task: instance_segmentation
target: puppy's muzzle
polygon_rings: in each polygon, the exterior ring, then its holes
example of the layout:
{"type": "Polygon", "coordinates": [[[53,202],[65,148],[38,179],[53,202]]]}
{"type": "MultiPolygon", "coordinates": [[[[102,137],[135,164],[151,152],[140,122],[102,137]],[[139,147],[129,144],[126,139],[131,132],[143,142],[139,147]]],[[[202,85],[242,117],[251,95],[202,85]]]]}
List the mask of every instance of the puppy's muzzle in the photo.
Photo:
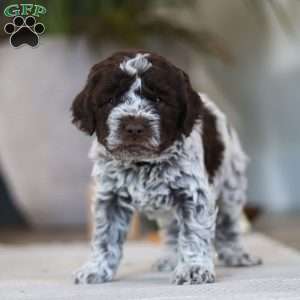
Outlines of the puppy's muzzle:
{"type": "Polygon", "coordinates": [[[130,117],[125,117],[121,120],[119,132],[122,142],[122,147],[136,149],[140,148],[142,150],[150,147],[150,142],[153,135],[153,131],[151,127],[150,122],[145,118],[129,116],[130,117]]]}

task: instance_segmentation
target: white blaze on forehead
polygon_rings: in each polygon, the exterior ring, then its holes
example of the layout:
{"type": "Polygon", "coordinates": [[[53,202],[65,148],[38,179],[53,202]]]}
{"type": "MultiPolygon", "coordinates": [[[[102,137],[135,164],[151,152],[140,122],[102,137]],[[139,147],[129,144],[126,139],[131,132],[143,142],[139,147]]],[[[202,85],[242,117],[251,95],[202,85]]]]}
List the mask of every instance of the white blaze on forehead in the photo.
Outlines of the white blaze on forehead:
{"type": "Polygon", "coordinates": [[[147,58],[149,55],[150,54],[145,54],[138,53],[135,57],[131,58],[125,58],[123,62],[120,65],[120,69],[125,72],[132,76],[135,75],[141,74],[145,72],[152,66],[151,62],[149,62],[147,58]]]}
{"type": "Polygon", "coordinates": [[[120,125],[122,118],[127,117],[139,117],[143,118],[148,121],[152,129],[153,136],[149,142],[152,146],[158,146],[160,142],[160,128],[159,130],[160,117],[158,113],[151,104],[144,98],[136,93],[139,88],[141,88],[142,83],[141,78],[137,77],[133,83],[128,91],[122,96],[122,100],[120,104],[114,107],[110,113],[107,122],[109,130],[109,134],[107,138],[107,142],[109,147],[113,147],[117,145],[122,143],[119,134],[120,125]]]}
{"type": "Polygon", "coordinates": [[[109,134],[107,138],[107,143],[109,148],[113,148],[113,147],[121,144],[122,142],[119,131],[122,118],[130,116],[135,117],[141,117],[148,121],[152,129],[152,137],[148,142],[153,146],[158,146],[160,142],[160,117],[158,113],[147,99],[138,94],[137,91],[142,87],[142,79],[137,75],[140,75],[147,71],[152,65],[150,61],[146,58],[150,55],[138,53],[132,58],[126,57],[120,65],[120,69],[131,76],[136,76],[135,80],[127,92],[122,97],[122,102],[112,109],[108,118],[107,123],[109,130],[109,134]]]}

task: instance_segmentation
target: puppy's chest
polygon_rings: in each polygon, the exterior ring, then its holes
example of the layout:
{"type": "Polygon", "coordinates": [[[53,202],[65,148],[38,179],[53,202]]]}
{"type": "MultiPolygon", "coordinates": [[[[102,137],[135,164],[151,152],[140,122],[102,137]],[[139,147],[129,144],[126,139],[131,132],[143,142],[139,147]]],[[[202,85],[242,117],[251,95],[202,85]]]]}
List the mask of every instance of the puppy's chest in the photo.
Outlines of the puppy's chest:
{"type": "Polygon", "coordinates": [[[117,172],[114,176],[115,188],[118,195],[120,194],[119,201],[122,201],[138,210],[149,212],[160,210],[167,210],[174,206],[173,205],[175,200],[173,191],[177,188],[177,182],[181,176],[181,170],[177,167],[170,167],[162,164],[158,165],[143,163],[139,164],[136,164],[132,166],[120,166],[117,172]]]}

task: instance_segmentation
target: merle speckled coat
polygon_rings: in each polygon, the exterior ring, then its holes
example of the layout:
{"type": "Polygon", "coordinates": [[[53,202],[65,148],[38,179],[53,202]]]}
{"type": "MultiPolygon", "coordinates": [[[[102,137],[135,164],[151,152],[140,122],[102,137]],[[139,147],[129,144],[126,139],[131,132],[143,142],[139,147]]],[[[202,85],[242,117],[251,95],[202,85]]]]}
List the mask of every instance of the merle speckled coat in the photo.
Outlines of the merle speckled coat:
{"type": "Polygon", "coordinates": [[[247,158],[242,149],[236,133],[228,123],[225,116],[206,95],[196,93],[191,86],[188,76],[164,58],[154,53],[133,50],[116,53],[93,67],[83,90],[75,99],[72,106],[73,120],[77,127],[90,135],[97,133],[90,154],[95,166],[92,173],[96,186],[94,208],[95,224],[91,256],[89,260],[75,275],[75,283],[98,283],[111,280],[117,270],[122,254],[122,248],[133,211],[138,210],[157,220],[166,232],[168,250],[166,255],[154,265],[159,270],[173,270],[172,282],[176,284],[192,284],[215,282],[214,255],[214,247],[220,260],[230,266],[248,266],[259,264],[260,260],[249,255],[242,245],[238,225],[240,216],[245,200],[247,181],[245,175],[247,158]]]}

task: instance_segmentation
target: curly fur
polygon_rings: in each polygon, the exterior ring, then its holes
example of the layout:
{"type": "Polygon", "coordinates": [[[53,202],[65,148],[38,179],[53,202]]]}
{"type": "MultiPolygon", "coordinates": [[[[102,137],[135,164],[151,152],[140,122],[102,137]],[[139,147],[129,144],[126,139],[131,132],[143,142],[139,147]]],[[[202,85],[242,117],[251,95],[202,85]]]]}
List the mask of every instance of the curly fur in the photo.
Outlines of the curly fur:
{"type": "MultiPolygon", "coordinates": [[[[235,131],[228,125],[225,115],[204,95],[195,93],[190,86],[187,75],[157,55],[132,52],[127,52],[108,59],[110,68],[117,66],[125,74],[127,90],[121,96],[119,102],[113,104],[102,115],[106,121],[106,133],[103,132],[103,125],[100,126],[90,152],[90,156],[94,163],[92,175],[95,181],[96,189],[94,204],[95,225],[91,256],[87,264],[75,274],[75,283],[98,283],[111,280],[116,272],[122,256],[122,249],[132,214],[136,210],[141,211],[158,221],[166,231],[168,254],[155,265],[158,270],[173,270],[172,282],[176,284],[195,284],[215,282],[214,248],[225,265],[233,266],[246,266],[259,264],[260,260],[252,257],[246,252],[242,244],[238,227],[239,219],[245,200],[245,194],[247,183],[245,175],[247,158],[242,149],[235,131]],[[156,153],[133,156],[115,155],[111,150],[115,144],[125,143],[120,132],[120,120],[128,115],[133,116],[139,115],[152,122],[150,126],[153,130],[149,143],[159,148],[156,153]],[[159,93],[153,86],[154,79],[150,75],[162,73],[162,69],[154,70],[160,66],[169,69],[168,89],[163,89],[178,99],[173,105],[172,124],[164,123],[169,108],[149,101],[152,92],[156,97],[164,99],[164,93],[159,93]],[[178,85],[173,85],[174,91],[170,90],[170,84],[176,81],[178,85]],[[130,80],[127,76],[134,76],[134,80],[130,80]]],[[[83,130],[92,122],[85,116],[94,109],[86,106],[80,107],[80,103],[94,105],[93,101],[83,98],[76,98],[73,107],[74,122],[83,130]]],[[[97,117],[93,115],[94,128],[97,128],[97,117]]]]}

